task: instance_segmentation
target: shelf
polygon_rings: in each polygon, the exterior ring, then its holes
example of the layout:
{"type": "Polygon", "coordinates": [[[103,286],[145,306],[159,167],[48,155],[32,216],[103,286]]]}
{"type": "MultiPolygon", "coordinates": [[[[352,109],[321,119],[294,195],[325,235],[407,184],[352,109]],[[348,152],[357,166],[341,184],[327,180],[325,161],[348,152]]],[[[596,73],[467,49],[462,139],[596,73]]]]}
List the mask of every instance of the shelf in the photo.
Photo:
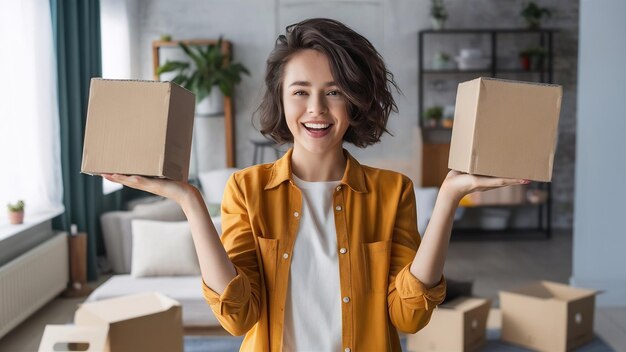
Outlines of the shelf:
{"type": "Polygon", "coordinates": [[[501,230],[493,230],[477,228],[452,228],[451,240],[457,240],[461,241],[466,240],[540,240],[547,240],[551,238],[551,233],[543,229],[535,228],[509,228],[501,230]]]}
{"type": "Polygon", "coordinates": [[[555,29],[546,28],[542,29],[512,28],[494,28],[490,29],[486,28],[457,28],[455,29],[447,29],[437,30],[431,29],[421,30],[420,33],[429,34],[479,34],[502,33],[512,33],[516,34],[525,33],[554,33],[559,31],[555,29]]]}
{"type": "MultiPolygon", "coordinates": [[[[421,73],[428,74],[480,74],[485,73],[491,75],[492,71],[491,69],[475,70],[444,70],[428,69],[424,69],[421,73]]],[[[547,73],[547,70],[535,70],[513,69],[496,69],[496,73],[531,73],[536,74],[547,73]]]]}

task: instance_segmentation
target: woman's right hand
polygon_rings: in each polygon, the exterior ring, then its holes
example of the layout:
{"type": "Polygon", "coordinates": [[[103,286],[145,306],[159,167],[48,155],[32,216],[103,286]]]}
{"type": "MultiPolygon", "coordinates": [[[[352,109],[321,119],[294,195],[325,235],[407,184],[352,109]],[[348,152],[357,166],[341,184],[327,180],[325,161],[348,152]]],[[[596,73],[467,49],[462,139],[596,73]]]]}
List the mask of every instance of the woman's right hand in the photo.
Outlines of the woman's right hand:
{"type": "Polygon", "coordinates": [[[135,175],[109,174],[101,174],[103,178],[119,184],[151,193],[168,198],[173,200],[180,204],[190,192],[194,190],[193,186],[187,183],[168,179],[156,178],[152,178],[135,175]]]}

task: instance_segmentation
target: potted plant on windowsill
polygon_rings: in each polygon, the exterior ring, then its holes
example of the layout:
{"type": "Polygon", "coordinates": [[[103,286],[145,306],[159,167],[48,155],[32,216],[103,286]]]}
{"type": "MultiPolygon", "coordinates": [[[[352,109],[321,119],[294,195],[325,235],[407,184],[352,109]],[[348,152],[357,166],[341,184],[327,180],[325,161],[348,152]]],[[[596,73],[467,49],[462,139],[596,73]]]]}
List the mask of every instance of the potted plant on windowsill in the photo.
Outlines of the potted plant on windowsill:
{"type": "Polygon", "coordinates": [[[223,106],[224,96],[233,96],[234,86],[240,82],[242,74],[250,74],[247,68],[241,64],[230,62],[230,55],[222,53],[222,38],[220,37],[216,44],[210,44],[206,46],[188,45],[179,42],[180,47],[191,60],[193,67],[190,62],[174,61],[168,61],[157,69],[157,74],[176,71],[176,76],[171,80],[196,94],[196,114],[201,115],[217,115],[223,113],[223,106]],[[213,89],[216,85],[218,89],[213,89]]]}
{"type": "Polygon", "coordinates": [[[25,203],[21,200],[14,204],[9,203],[7,204],[9,221],[12,224],[21,224],[23,223],[24,215],[24,211],[25,203]]]}

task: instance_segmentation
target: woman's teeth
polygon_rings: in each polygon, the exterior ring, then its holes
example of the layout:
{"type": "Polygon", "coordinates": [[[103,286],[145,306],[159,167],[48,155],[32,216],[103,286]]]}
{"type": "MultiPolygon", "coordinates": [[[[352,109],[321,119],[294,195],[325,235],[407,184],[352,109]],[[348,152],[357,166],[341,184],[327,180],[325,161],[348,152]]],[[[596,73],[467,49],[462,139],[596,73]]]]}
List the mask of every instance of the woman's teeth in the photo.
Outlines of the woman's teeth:
{"type": "Polygon", "coordinates": [[[311,123],[305,123],[304,125],[307,129],[316,130],[324,130],[330,127],[330,124],[311,123]]]}

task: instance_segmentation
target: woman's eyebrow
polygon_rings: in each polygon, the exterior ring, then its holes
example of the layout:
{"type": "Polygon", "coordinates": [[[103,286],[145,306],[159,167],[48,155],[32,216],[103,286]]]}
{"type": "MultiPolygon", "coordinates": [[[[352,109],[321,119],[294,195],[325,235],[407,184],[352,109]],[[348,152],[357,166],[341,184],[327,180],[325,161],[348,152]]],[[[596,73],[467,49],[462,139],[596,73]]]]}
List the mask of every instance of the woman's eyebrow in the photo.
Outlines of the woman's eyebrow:
{"type": "MultiPolygon", "coordinates": [[[[308,81],[296,81],[292,83],[287,87],[289,87],[298,85],[299,86],[305,86],[310,87],[311,85],[312,84],[308,81]]],[[[336,85],[336,82],[332,81],[331,82],[327,82],[323,85],[326,87],[336,85]]]]}

